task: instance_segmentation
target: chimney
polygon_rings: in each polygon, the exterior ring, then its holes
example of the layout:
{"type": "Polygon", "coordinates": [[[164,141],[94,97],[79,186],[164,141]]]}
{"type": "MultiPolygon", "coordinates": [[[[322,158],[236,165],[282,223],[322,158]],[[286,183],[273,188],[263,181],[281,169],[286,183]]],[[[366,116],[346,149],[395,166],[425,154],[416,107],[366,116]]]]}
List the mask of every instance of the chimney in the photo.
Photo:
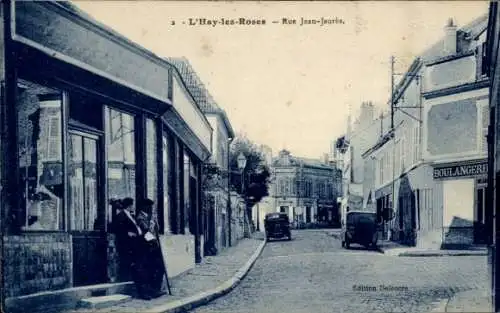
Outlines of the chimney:
{"type": "Polygon", "coordinates": [[[367,125],[372,123],[374,118],[374,110],[375,110],[372,102],[370,101],[368,102],[362,102],[361,109],[360,120],[362,125],[367,125]]]}
{"type": "Polygon", "coordinates": [[[457,27],[454,23],[453,18],[449,18],[447,24],[444,29],[445,30],[444,43],[444,51],[445,55],[452,55],[457,53],[457,27]]]}

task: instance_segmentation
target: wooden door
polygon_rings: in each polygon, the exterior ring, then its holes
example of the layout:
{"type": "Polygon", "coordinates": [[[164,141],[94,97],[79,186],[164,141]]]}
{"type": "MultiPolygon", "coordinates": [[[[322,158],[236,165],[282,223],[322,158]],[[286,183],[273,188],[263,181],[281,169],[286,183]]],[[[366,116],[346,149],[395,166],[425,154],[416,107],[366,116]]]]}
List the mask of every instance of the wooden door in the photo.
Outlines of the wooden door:
{"type": "Polygon", "coordinates": [[[99,189],[101,185],[99,154],[98,150],[100,137],[83,132],[71,131],[69,141],[69,175],[68,179],[69,189],[69,206],[70,229],[72,234],[73,254],[73,286],[82,286],[103,283],[107,281],[107,246],[105,234],[105,218],[103,202],[100,198],[101,193],[99,189]]]}

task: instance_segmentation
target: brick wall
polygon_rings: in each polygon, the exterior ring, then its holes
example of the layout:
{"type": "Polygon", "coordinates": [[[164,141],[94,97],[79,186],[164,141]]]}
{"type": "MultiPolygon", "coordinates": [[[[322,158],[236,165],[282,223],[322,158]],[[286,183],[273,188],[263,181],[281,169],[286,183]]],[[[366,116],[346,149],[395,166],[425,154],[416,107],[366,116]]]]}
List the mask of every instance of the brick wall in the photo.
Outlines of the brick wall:
{"type": "Polygon", "coordinates": [[[4,260],[4,280],[6,297],[20,296],[48,290],[56,290],[71,287],[72,269],[71,238],[69,234],[65,233],[55,233],[53,234],[30,234],[15,236],[4,236],[4,249],[3,254],[4,260]]]}

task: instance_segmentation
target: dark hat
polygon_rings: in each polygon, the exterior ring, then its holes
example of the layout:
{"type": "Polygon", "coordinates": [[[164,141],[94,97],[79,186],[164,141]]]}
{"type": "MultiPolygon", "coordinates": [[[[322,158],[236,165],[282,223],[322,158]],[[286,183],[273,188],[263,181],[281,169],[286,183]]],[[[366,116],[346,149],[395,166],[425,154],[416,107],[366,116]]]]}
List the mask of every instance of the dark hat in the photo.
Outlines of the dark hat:
{"type": "Polygon", "coordinates": [[[52,198],[47,193],[43,192],[38,192],[34,194],[32,199],[34,200],[32,201],[44,201],[49,200],[52,198]]]}
{"type": "Polygon", "coordinates": [[[123,208],[126,208],[134,204],[134,199],[132,198],[129,197],[125,198],[121,200],[121,205],[122,203],[123,208]]]}
{"type": "Polygon", "coordinates": [[[143,207],[150,207],[154,205],[154,201],[150,199],[146,198],[138,202],[138,206],[143,207]]]}
{"type": "Polygon", "coordinates": [[[109,200],[109,203],[113,208],[118,209],[122,209],[123,206],[122,201],[123,200],[118,199],[114,199],[114,198],[109,200]]]}

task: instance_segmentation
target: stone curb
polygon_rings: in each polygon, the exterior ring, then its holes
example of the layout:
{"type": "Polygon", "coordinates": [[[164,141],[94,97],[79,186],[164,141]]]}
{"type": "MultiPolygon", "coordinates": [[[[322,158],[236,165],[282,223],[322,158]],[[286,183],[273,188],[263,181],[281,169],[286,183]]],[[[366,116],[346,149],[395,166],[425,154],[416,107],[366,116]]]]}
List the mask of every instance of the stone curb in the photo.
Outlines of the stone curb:
{"type": "Polygon", "coordinates": [[[390,253],[390,249],[385,250],[381,247],[377,247],[378,252],[391,256],[406,257],[439,257],[462,256],[486,256],[488,255],[487,251],[466,251],[453,253],[439,252],[408,252],[390,253]]]}
{"type": "Polygon", "coordinates": [[[447,308],[448,302],[449,304],[450,299],[442,299],[444,300],[440,300],[436,307],[435,307],[428,313],[445,313],[447,308]]]}
{"type": "Polygon", "coordinates": [[[234,289],[248,273],[263,250],[266,244],[266,240],[264,240],[243,267],[241,267],[235,275],[220,285],[210,290],[185,298],[144,310],[140,311],[142,313],[178,313],[190,310],[208,303],[228,293],[234,289]]]}

